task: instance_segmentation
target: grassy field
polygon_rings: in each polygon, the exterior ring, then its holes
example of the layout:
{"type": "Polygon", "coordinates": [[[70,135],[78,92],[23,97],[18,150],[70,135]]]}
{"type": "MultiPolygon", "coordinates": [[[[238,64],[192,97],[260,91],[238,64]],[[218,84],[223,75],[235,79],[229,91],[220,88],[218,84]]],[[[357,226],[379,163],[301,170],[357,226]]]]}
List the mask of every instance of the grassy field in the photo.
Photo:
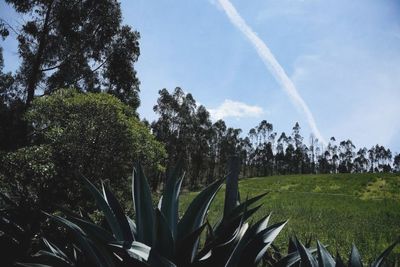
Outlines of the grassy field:
{"type": "MultiPolygon", "coordinates": [[[[298,175],[278,176],[244,179],[240,181],[240,192],[242,198],[249,197],[265,192],[270,192],[261,202],[263,205],[253,217],[259,218],[266,214],[272,212],[272,222],[276,222],[289,219],[288,224],[275,243],[278,247],[285,248],[289,236],[297,235],[303,241],[310,237],[317,239],[329,246],[329,250],[334,253],[338,250],[342,256],[347,256],[352,243],[356,244],[365,261],[375,257],[400,236],[400,175],[390,174],[333,174],[329,175],[298,175]]],[[[223,209],[223,197],[224,191],[222,188],[213,203],[209,215],[210,222],[214,222],[221,216],[223,209]]],[[[183,211],[189,202],[197,193],[185,193],[181,197],[181,207],[183,211]]],[[[396,249],[393,255],[400,259],[400,249],[396,249]]]]}

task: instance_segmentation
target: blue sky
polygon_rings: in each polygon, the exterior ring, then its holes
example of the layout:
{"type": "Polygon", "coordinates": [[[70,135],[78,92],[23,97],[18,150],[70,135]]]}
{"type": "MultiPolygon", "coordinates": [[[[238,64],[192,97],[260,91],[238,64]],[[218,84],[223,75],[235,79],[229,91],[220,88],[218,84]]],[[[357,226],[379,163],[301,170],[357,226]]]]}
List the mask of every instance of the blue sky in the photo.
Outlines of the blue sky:
{"type": "MultiPolygon", "coordinates": [[[[400,2],[395,0],[259,0],[247,1],[231,0],[237,11],[247,24],[268,47],[287,75],[310,110],[318,128],[325,140],[334,135],[338,139],[350,138],[358,146],[370,146],[377,143],[388,146],[395,151],[400,151],[400,2]]],[[[242,128],[246,132],[264,118],[274,124],[275,130],[289,132],[296,121],[300,123],[303,135],[307,138],[311,131],[304,113],[292,100],[266,66],[249,39],[232,23],[217,0],[127,0],[121,2],[125,23],[131,25],[141,33],[141,55],[136,66],[141,83],[141,100],[140,115],[150,120],[156,117],[152,110],[158,96],[157,91],[163,88],[172,89],[178,86],[193,94],[196,100],[207,107],[212,113],[214,118],[223,118],[229,126],[242,128]]],[[[6,68],[14,69],[16,44],[9,40],[3,44],[6,68]]],[[[13,15],[1,4],[1,17],[13,15]]]]}

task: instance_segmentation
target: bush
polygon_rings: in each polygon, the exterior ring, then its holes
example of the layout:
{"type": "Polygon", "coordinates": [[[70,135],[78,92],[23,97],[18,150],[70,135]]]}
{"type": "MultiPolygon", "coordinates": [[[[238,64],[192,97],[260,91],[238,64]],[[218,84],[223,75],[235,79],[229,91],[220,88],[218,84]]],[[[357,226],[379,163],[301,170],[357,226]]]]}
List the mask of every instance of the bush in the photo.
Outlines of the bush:
{"type": "Polygon", "coordinates": [[[47,200],[46,207],[50,204],[67,204],[74,207],[84,206],[87,200],[81,189],[79,177],[84,176],[96,184],[102,181],[112,183],[125,199],[129,196],[128,187],[128,178],[132,168],[131,163],[140,159],[145,165],[155,172],[162,171],[161,161],[166,154],[163,145],[156,141],[146,126],[140,122],[131,108],[109,94],[103,93],[90,93],[84,94],[72,89],[64,89],[56,92],[51,95],[38,98],[34,100],[25,117],[31,128],[31,147],[24,148],[3,157],[2,171],[8,180],[11,188],[20,188],[19,184],[25,184],[29,180],[28,187],[35,188],[39,185],[46,190],[30,190],[30,194],[38,194],[37,198],[47,200]],[[43,191],[51,193],[51,197],[42,195],[43,191]],[[39,157],[39,161],[33,157],[39,157]]]}

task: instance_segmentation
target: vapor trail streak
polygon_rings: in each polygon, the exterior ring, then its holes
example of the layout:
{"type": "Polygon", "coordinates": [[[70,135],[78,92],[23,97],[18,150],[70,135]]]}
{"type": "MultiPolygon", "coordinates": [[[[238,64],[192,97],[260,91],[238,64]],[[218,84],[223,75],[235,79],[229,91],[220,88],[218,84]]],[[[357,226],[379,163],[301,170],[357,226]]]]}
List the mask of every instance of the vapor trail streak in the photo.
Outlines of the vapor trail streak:
{"type": "Polygon", "coordinates": [[[309,108],[301,96],[293,83],[287,75],[268,47],[246,23],[229,0],[218,0],[218,1],[233,25],[237,27],[247,38],[253,45],[266,66],[287,94],[296,107],[298,107],[304,114],[311,129],[314,134],[321,142],[326,143],[317,126],[314,118],[309,108]]]}

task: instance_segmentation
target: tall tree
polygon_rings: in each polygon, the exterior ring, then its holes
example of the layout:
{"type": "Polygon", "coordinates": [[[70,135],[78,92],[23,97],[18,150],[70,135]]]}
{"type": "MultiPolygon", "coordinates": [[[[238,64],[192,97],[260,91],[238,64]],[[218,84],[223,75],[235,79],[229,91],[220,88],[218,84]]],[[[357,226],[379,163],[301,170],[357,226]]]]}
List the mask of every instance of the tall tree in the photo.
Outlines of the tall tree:
{"type": "Polygon", "coordinates": [[[72,0],[68,1],[56,0],[6,0],[17,12],[23,15],[25,20],[20,27],[17,38],[19,45],[18,53],[22,62],[17,74],[18,83],[23,92],[20,96],[29,105],[36,94],[46,94],[63,87],[74,87],[82,91],[96,92],[104,91],[114,95],[135,109],[140,105],[138,96],[139,84],[133,64],[137,61],[139,54],[138,33],[122,23],[120,3],[113,0],[72,0]]]}

